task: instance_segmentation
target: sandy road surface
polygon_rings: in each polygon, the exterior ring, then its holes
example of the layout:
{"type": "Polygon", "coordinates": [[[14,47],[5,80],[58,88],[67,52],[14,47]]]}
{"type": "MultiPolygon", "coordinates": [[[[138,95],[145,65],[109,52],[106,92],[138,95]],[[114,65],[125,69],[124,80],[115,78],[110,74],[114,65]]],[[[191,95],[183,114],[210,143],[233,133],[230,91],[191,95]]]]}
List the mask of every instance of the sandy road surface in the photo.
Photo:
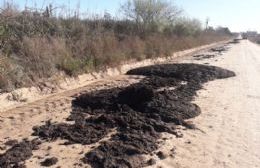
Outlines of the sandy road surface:
{"type": "MultiPolygon", "coordinates": [[[[223,80],[217,80],[206,84],[204,89],[199,92],[195,102],[202,108],[202,114],[198,117],[192,120],[200,130],[183,130],[184,137],[179,139],[173,137],[165,142],[161,149],[166,152],[175,147],[175,158],[170,157],[164,160],[156,162],[158,163],[152,167],[179,167],[184,168],[195,167],[230,167],[234,168],[241,167],[249,168],[260,167],[260,86],[260,47],[247,41],[244,41],[239,44],[232,46],[230,50],[223,55],[208,59],[197,61],[188,56],[185,60],[178,60],[178,62],[182,62],[207,63],[228,69],[236,72],[237,77],[223,80]]],[[[63,121],[68,116],[71,109],[71,104],[72,96],[83,91],[88,91],[92,89],[112,87],[122,85],[126,85],[137,80],[135,77],[130,77],[120,76],[113,79],[100,82],[50,98],[29,104],[29,105],[1,113],[0,116],[0,152],[5,150],[3,143],[10,139],[17,139],[28,138],[32,132],[32,126],[39,125],[50,119],[58,122],[63,121]]],[[[40,150],[33,152],[34,156],[29,160],[25,162],[28,167],[39,167],[39,163],[45,156],[53,156],[58,157],[59,161],[54,167],[79,167],[79,165],[74,165],[92,146],[73,145],[69,147],[59,146],[60,141],[53,143],[46,143],[40,146],[40,150]]],[[[164,136],[168,137],[171,135],[165,134],[164,136]]]]}
{"type": "MultiPolygon", "coordinates": [[[[191,167],[198,168],[207,167],[232,168],[251,168],[260,167],[260,80],[260,47],[248,41],[243,42],[231,48],[229,52],[216,59],[199,61],[199,63],[207,63],[228,69],[236,72],[237,77],[223,80],[216,80],[205,85],[205,90],[200,90],[195,102],[202,108],[202,114],[193,120],[199,129],[203,131],[184,131],[184,139],[178,139],[172,143],[176,145],[176,159],[167,159],[158,164],[164,167],[174,167],[187,168],[191,167]]],[[[193,62],[198,63],[197,61],[192,61],[188,59],[183,62],[193,62]]],[[[167,142],[169,145],[173,142],[167,142]]]]}

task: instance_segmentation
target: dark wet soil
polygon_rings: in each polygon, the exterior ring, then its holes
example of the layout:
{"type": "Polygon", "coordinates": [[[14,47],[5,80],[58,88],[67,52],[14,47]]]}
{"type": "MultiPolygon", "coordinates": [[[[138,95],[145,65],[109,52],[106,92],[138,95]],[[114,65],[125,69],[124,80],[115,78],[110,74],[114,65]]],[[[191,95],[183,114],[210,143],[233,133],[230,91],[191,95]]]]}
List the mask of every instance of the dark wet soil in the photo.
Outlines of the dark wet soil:
{"type": "Polygon", "coordinates": [[[212,52],[216,52],[221,53],[226,51],[229,49],[225,46],[221,46],[221,47],[212,48],[211,50],[212,52]]]}
{"type": "Polygon", "coordinates": [[[58,161],[59,160],[55,157],[51,157],[53,158],[47,158],[39,164],[41,164],[41,166],[48,167],[55,165],[58,161]]]}
{"type": "Polygon", "coordinates": [[[34,128],[34,136],[38,135],[42,139],[54,140],[60,138],[68,140],[68,144],[74,143],[89,144],[97,142],[106,136],[112,128],[116,128],[116,134],[112,136],[110,140],[106,142],[102,142],[101,145],[86,154],[82,161],[89,164],[93,167],[141,167],[150,164],[142,158],[142,154],[148,154],[158,149],[158,141],[161,133],[165,132],[178,135],[175,129],[175,125],[183,125],[193,129],[184,120],[195,117],[200,114],[200,108],[191,102],[196,94],[196,91],[202,88],[202,84],[210,80],[219,79],[235,76],[233,72],[216,67],[193,64],[167,64],[165,65],[149,66],[132,70],[127,73],[129,75],[140,75],[147,76],[147,78],[138,83],[125,88],[116,88],[107,90],[103,90],[82,95],[76,98],[73,102],[73,112],[68,120],[76,121],[74,125],[48,123],[42,126],[34,128]]]}
{"type": "MultiPolygon", "coordinates": [[[[221,79],[235,76],[235,73],[231,71],[227,70],[214,66],[209,66],[198,64],[164,64],[162,65],[148,66],[146,67],[134,69],[127,72],[128,75],[137,75],[152,76],[156,76],[168,78],[173,78],[184,81],[189,82],[196,82],[198,86],[206,82],[216,79],[221,79]]],[[[193,88],[190,89],[193,90],[193,88]]]]}
{"type": "Polygon", "coordinates": [[[69,141],[65,144],[79,143],[84,145],[89,144],[91,144],[97,142],[101,139],[107,134],[109,130],[107,128],[103,128],[102,126],[92,123],[88,123],[83,121],[76,122],[76,123],[72,125],[70,124],[53,124],[49,121],[44,125],[39,127],[35,127],[33,128],[34,132],[33,135],[36,136],[40,136],[41,139],[51,141],[55,140],[58,138],[66,139],[69,141]]]}
{"type": "Polygon", "coordinates": [[[0,155],[0,167],[3,168],[20,168],[25,167],[24,164],[24,162],[32,156],[32,152],[33,150],[37,150],[40,143],[40,141],[36,139],[31,141],[25,140],[21,141],[23,142],[17,143],[16,143],[9,149],[3,154],[0,155]]]}
{"type": "Polygon", "coordinates": [[[6,144],[4,145],[9,146],[15,146],[13,145],[20,143],[16,140],[10,140],[4,143],[6,144]]]}
{"type": "MultiPolygon", "coordinates": [[[[74,124],[56,123],[47,122],[45,125],[33,127],[33,136],[38,136],[41,140],[53,141],[60,138],[68,141],[64,145],[77,143],[85,145],[98,142],[106,136],[112,129],[116,131],[109,140],[101,142],[100,145],[89,152],[82,158],[82,162],[89,164],[94,168],[110,168],[114,167],[127,168],[131,167],[136,168],[151,165],[151,159],[145,160],[143,156],[155,152],[158,148],[160,144],[158,140],[161,138],[161,133],[168,133],[180,136],[175,129],[176,125],[182,125],[188,128],[194,128],[194,126],[184,120],[198,116],[201,112],[199,107],[195,104],[191,103],[197,91],[201,89],[203,83],[213,80],[226,78],[235,76],[235,73],[227,70],[212,66],[193,64],[166,64],[162,65],[149,66],[132,70],[126,73],[129,75],[141,75],[147,77],[141,81],[124,88],[117,88],[102,90],[81,95],[72,102],[73,110],[70,116],[67,120],[76,122],[74,124]]],[[[27,153],[26,157],[18,156],[18,161],[10,160],[16,164],[30,157],[32,149],[25,146],[20,148],[27,153]]],[[[0,160],[10,155],[8,151],[0,157],[0,160]]],[[[159,152],[159,157],[164,158],[159,152]]],[[[7,164],[10,162],[2,162],[7,164]]]]}
{"type": "Polygon", "coordinates": [[[158,158],[162,160],[167,158],[167,156],[161,151],[160,151],[155,154],[159,157],[158,158]]]}
{"type": "Polygon", "coordinates": [[[207,59],[214,58],[217,56],[213,54],[198,54],[200,55],[196,55],[192,56],[194,57],[194,60],[202,60],[207,59]]]}
{"type": "Polygon", "coordinates": [[[236,44],[240,43],[241,39],[235,39],[231,41],[230,40],[229,44],[236,44]]]}

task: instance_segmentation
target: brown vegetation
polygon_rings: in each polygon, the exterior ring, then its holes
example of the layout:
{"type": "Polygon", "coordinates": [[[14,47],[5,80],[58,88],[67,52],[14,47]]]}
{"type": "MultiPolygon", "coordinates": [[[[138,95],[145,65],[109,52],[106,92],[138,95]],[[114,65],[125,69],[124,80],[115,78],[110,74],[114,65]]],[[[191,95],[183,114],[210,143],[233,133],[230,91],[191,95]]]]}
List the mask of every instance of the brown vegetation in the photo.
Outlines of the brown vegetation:
{"type": "MultiPolygon", "coordinates": [[[[107,13],[104,17],[94,18],[81,18],[77,15],[70,17],[61,17],[53,16],[48,7],[45,12],[30,11],[26,10],[22,11],[17,10],[11,6],[6,6],[0,13],[0,92],[9,91],[16,88],[27,86],[31,86],[62,71],[71,76],[98,70],[117,65],[128,60],[140,60],[148,58],[161,57],[170,56],[173,52],[201,45],[210,43],[228,38],[229,34],[213,30],[203,30],[198,22],[190,19],[178,19],[178,21],[168,20],[167,24],[162,24],[162,14],[160,22],[157,20],[150,20],[147,22],[144,20],[134,20],[128,17],[119,19],[113,18],[107,13]]],[[[177,14],[177,10],[171,10],[177,14]]],[[[152,6],[157,4],[149,4],[152,6]]],[[[171,11],[167,8],[167,12],[171,11]]]]}
{"type": "Polygon", "coordinates": [[[255,37],[249,37],[248,39],[253,42],[257,44],[260,44],[260,35],[259,35],[255,37]]]}

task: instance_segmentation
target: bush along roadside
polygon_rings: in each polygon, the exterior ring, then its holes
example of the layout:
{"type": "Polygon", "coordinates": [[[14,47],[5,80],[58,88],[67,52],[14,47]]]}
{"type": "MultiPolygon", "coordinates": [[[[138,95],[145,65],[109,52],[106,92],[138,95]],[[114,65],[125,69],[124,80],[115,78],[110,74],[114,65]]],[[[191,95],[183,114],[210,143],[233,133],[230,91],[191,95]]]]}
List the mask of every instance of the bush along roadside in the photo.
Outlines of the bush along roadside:
{"type": "Polygon", "coordinates": [[[139,61],[148,58],[163,57],[170,56],[174,52],[230,38],[231,34],[228,29],[220,28],[216,29],[210,28],[204,31],[200,23],[195,19],[188,19],[179,15],[180,11],[174,6],[163,1],[152,1],[146,0],[141,3],[134,3],[131,1],[121,7],[125,17],[120,19],[113,17],[107,13],[99,17],[90,17],[82,18],[77,15],[68,17],[62,16],[57,16],[51,13],[49,8],[42,12],[27,10],[20,11],[10,5],[5,7],[0,13],[0,93],[10,91],[17,88],[31,86],[62,72],[69,76],[75,76],[83,73],[101,70],[109,67],[113,67],[128,60],[135,60],[139,61]],[[150,19],[136,13],[128,13],[134,9],[138,9],[143,11],[149,13],[146,8],[148,2],[155,10],[158,5],[162,6],[157,13],[151,13],[150,19]],[[170,6],[171,12],[175,18],[168,19],[169,17],[162,18],[155,15],[159,13],[164,14],[170,6]],[[129,14],[142,20],[130,19],[129,14]]]}

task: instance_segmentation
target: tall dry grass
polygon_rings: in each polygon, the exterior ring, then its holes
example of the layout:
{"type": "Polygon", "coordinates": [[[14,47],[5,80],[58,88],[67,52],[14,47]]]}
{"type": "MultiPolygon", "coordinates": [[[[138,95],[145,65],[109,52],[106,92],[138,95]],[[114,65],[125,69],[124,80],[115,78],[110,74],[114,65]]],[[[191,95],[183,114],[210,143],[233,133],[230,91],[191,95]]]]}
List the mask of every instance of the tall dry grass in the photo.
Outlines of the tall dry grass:
{"type": "Polygon", "coordinates": [[[162,57],[169,56],[174,52],[225,39],[230,38],[230,34],[220,33],[214,30],[210,31],[191,31],[192,27],[181,29],[177,31],[178,27],[167,27],[163,30],[150,29],[143,33],[134,22],[127,20],[119,20],[112,18],[95,18],[79,19],[78,17],[60,18],[33,11],[20,11],[8,8],[0,12],[0,92],[8,91],[16,88],[34,85],[41,81],[61,72],[71,76],[116,66],[128,60],[142,60],[148,58],[162,57]],[[195,34],[187,33],[187,29],[195,34]]]}

